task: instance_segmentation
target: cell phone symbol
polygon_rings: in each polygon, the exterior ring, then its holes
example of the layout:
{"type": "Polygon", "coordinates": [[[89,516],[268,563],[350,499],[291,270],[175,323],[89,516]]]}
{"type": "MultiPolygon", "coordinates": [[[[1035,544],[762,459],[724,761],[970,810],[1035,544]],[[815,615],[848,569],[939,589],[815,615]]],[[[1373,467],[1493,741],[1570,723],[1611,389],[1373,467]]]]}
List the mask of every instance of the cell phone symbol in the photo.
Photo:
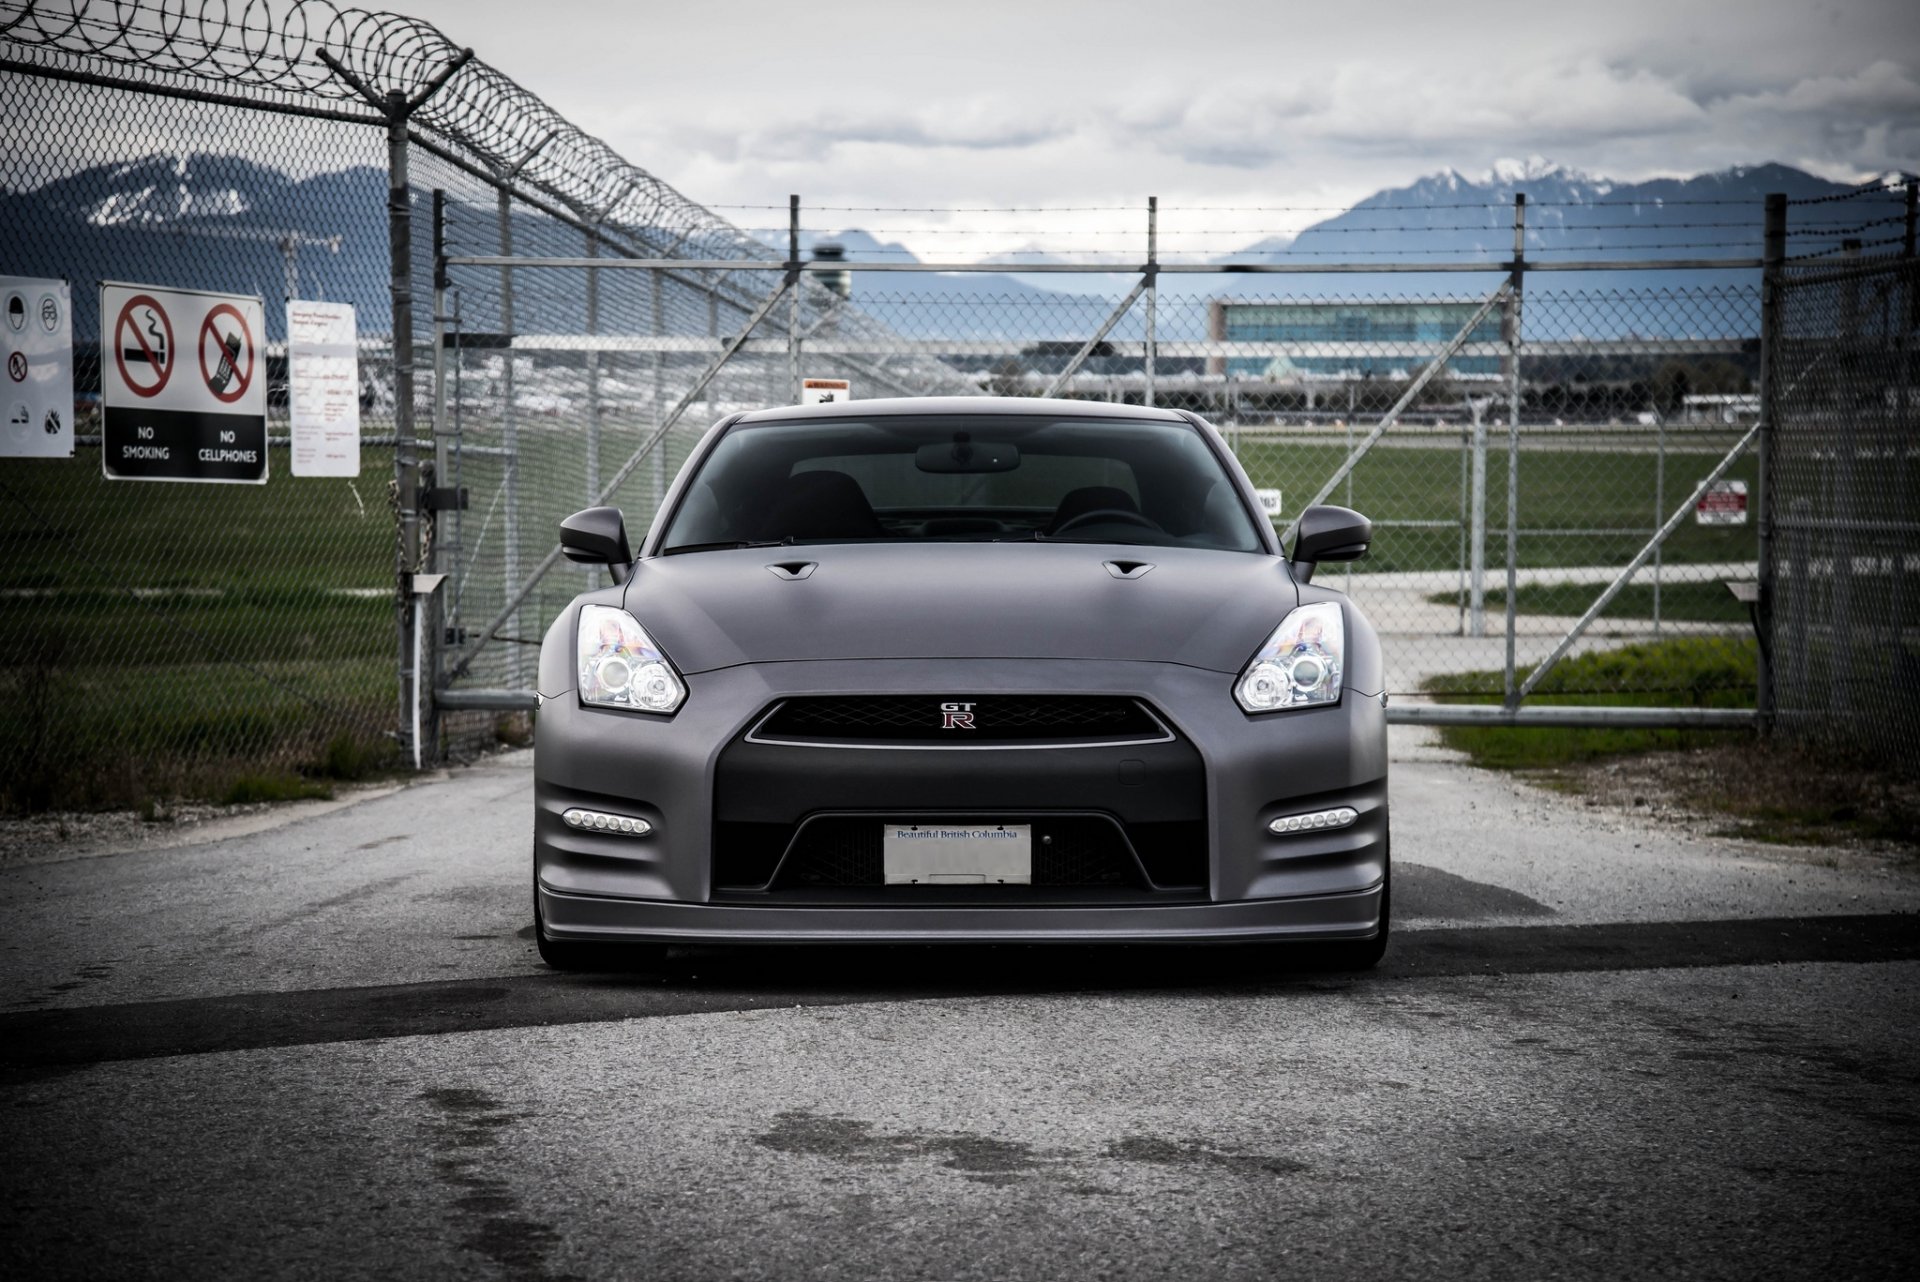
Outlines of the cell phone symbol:
{"type": "Polygon", "coordinates": [[[217,394],[223,392],[236,374],[236,367],[234,363],[242,349],[242,339],[236,334],[231,334],[224,337],[222,345],[223,350],[218,367],[209,382],[210,389],[217,394]]]}

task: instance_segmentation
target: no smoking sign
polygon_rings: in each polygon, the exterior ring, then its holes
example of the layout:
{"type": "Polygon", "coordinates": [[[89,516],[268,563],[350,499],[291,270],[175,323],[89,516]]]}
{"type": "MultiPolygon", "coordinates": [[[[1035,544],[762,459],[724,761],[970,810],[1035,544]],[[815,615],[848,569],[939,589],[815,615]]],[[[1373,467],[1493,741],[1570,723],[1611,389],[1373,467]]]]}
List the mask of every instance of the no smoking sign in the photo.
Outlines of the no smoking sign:
{"type": "Polygon", "coordinates": [[[259,298],[109,283],[102,286],[103,346],[113,354],[103,365],[102,467],[108,478],[263,484],[268,476],[264,379],[259,374],[265,315],[259,298]]]}

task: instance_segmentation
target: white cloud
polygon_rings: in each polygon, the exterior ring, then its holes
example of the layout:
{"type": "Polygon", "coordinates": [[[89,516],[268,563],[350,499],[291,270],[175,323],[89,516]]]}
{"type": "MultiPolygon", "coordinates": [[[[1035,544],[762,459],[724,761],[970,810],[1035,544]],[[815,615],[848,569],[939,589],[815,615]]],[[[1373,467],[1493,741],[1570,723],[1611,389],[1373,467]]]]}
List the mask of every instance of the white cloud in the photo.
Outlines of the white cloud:
{"type": "MultiPolygon", "coordinates": [[[[594,0],[544,0],[538,25],[507,0],[420,0],[405,7],[437,21],[572,119],[704,203],[779,204],[795,190],[812,206],[1127,206],[1058,220],[1085,234],[1135,229],[1147,194],[1168,206],[1337,205],[1441,169],[1483,172],[1497,156],[1537,154],[1622,181],[1780,159],[1838,179],[1920,164],[1920,22],[1895,0],[1628,0],[1596,6],[1519,7],[1501,0],[1381,0],[1363,5],[1276,7],[1268,0],[1206,0],[1173,7],[1145,0],[1036,4],[1029,0],[971,0],[964,8],[843,0],[809,9],[801,26],[785,0],[735,0],[731,5],[611,8],[594,0]]],[[[833,222],[898,227],[968,224],[1002,239],[896,236],[920,252],[1079,244],[1032,234],[1035,218],[835,215],[833,222]]],[[[1176,230],[1295,229],[1311,216],[1168,215],[1176,230]]]]}

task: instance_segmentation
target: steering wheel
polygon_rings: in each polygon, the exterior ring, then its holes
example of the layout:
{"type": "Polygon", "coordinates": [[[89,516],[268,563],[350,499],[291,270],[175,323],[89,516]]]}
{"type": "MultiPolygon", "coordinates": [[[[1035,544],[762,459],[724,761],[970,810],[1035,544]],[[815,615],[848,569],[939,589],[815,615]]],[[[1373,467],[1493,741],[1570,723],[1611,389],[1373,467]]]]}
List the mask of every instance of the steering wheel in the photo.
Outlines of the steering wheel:
{"type": "Polygon", "coordinates": [[[1157,522],[1137,512],[1127,509],[1093,509],[1070,518],[1051,531],[1052,536],[1060,535],[1076,527],[1102,520],[1117,520],[1141,526],[1164,534],[1164,528],[1157,522]]]}

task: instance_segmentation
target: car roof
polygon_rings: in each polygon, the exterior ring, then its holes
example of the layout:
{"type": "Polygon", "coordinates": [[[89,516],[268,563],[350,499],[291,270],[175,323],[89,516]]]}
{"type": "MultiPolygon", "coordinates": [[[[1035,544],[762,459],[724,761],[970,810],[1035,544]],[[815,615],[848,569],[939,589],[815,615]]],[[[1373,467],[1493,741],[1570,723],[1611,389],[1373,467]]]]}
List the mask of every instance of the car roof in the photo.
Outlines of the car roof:
{"type": "Polygon", "coordinates": [[[796,406],[780,406],[749,412],[736,421],[749,423],[800,418],[867,418],[885,416],[1017,415],[1148,420],[1184,423],[1189,421],[1177,412],[1161,408],[1057,398],[974,396],[948,396],[944,397],[888,398],[796,406]]]}

